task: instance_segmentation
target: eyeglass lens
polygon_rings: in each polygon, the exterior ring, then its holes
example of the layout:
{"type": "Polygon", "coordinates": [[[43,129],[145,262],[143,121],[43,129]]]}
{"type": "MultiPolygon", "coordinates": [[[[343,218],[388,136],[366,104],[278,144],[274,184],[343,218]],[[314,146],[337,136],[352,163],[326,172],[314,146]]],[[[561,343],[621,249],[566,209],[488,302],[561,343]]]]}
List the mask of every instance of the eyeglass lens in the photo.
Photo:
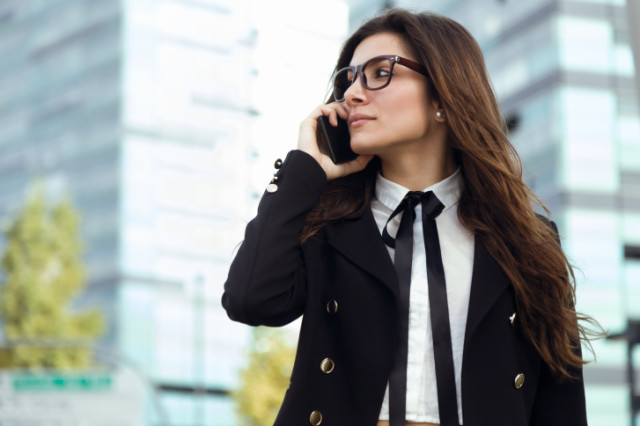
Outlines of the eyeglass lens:
{"type": "MultiPolygon", "coordinates": [[[[392,62],[390,58],[382,57],[384,58],[373,58],[364,63],[360,75],[361,83],[367,90],[377,90],[387,85],[391,78],[391,74],[392,62]]],[[[335,75],[334,84],[334,99],[337,101],[342,101],[348,88],[354,83],[354,73],[357,67],[349,67],[341,70],[335,75]]]]}

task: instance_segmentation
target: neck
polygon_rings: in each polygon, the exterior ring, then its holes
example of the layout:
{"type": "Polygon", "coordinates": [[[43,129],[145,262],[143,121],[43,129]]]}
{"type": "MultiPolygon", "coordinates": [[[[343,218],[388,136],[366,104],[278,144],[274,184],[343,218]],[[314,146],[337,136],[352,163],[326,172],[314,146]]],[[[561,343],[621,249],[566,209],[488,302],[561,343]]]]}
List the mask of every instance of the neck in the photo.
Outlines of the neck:
{"type": "Polygon", "coordinates": [[[426,144],[414,150],[403,150],[403,151],[380,156],[381,160],[381,172],[384,177],[413,191],[420,191],[446,178],[455,172],[456,167],[453,150],[443,143],[438,147],[426,144]]]}

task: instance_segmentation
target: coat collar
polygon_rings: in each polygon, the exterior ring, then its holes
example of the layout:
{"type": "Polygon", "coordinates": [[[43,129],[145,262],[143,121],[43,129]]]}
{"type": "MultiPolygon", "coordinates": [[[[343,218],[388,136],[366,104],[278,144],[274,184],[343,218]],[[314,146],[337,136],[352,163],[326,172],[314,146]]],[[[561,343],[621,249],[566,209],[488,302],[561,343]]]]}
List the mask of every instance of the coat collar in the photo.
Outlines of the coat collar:
{"type": "Polygon", "coordinates": [[[376,225],[371,209],[366,208],[364,213],[355,219],[345,220],[326,226],[327,242],[344,256],[356,265],[370,274],[385,285],[396,295],[398,290],[398,279],[391,259],[376,225]]]}

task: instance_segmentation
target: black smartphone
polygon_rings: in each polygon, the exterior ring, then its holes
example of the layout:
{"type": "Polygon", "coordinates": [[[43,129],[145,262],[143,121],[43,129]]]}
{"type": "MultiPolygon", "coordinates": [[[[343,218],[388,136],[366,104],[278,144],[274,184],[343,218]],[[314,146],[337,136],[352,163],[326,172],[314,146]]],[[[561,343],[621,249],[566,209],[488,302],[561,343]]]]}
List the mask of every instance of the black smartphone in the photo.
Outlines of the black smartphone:
{"type": "Polygon", "coordinates": [[[335,164],[345,163],[354,159],[359,155],[351,151],[350,142],[350,136],[347,122],[338,116],[338,126],[334,127],[329,121],[328,116],[322,116],[318,118],[318,137],[324,141],[327,152],[335,164]]]}

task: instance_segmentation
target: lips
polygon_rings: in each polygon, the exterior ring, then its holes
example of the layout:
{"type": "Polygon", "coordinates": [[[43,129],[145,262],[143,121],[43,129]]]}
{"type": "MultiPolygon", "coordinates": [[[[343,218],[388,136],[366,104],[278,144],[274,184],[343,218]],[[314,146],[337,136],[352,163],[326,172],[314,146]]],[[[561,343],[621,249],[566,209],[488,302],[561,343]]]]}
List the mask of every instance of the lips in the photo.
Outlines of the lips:
{"type": "Polygon", "coordinates": [[[351,128],[352,127],[358,127],[365,124],[369,121],[374,120],[375,118],[367,115],[365,114],[357,113],[355,114],[351,114],[349,117],[348,122],[351,128]]]}

